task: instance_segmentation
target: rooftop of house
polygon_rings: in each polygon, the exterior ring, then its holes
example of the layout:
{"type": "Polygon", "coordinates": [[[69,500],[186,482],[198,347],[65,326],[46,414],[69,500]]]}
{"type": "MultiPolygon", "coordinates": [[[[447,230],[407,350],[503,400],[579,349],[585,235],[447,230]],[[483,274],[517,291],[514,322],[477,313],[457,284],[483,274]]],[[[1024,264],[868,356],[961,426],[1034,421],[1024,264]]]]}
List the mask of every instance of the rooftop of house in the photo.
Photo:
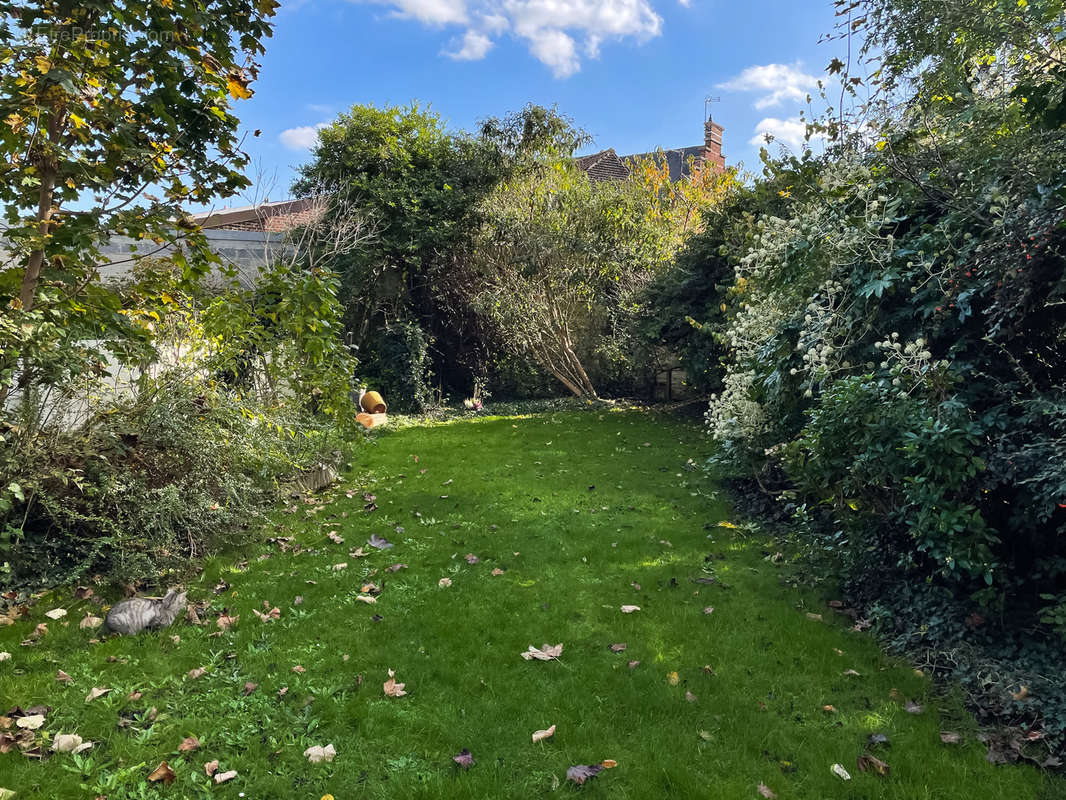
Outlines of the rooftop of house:
{"type": "Polygon", "coordinates": [[[669,170],[671,181],[676,181],[689,174],[692,169],[707,163],[722,169],[725,165],[725,159],[721,152],[723,127],[708,119],[704,127],[705,139],[702,145],[658,150],[651,152],[623,155],[619,156],[613,148],[577,158],[576,163],[589,177],[591,181],[620,180],[629,176],[632,165],[637,159],[652,158],[659,164],[664,158],[669,170]]]}
{"type": "Polygon", "coordinates": [[[219,229],[266,232],[281,232],[313,220],[322,213],[321,202],[313,198],[302,198],[272,202],[268,199],[260,203],[240,207],[216,209],[191,215],[192,219],[204,229],[219,229]]]}

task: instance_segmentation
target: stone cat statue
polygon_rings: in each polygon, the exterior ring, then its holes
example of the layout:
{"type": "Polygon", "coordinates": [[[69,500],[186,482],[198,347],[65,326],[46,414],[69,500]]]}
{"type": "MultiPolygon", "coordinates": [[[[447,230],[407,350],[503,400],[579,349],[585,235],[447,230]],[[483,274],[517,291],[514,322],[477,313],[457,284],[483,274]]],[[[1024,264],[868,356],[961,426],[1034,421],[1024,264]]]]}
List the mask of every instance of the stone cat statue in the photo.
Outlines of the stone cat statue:
{"type": "Polygon", "coordinates": [[[120,602],[111,608],[105,618],[105,629],[124,635],[134,635],[145,629],[169,626],[185,609],[187,605],[186,592],[178,592],[171,588],[163,598],[134,597],[120,602]]]}

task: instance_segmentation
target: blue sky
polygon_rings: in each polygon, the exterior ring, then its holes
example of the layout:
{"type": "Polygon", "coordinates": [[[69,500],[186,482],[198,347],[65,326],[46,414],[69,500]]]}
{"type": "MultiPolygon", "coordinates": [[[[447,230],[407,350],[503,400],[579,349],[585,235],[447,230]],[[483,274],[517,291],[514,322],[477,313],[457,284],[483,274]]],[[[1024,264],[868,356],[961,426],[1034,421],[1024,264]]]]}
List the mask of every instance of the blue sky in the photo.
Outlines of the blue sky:
{"type": "Polygon", "coordinates": [[[769,128],[783,141],[795,141],[799,130],[795,118],[824,67],[841,49],[840,43],[817,44],[834,23],[832,0],[686,0],[380,0],[366,3],[349,0],[283,0],[252,99],[235,104],[244,128],[262,130],[261,138],[248,140],[258,169],[275,178],[261,181],[257,197],[286,198],[295,166],[308,158],[315,127],[355,103],[387,104],[428,103],[456,129],[473,129],[479,119],[518,110],[528,102],[557,106],[597,138],[592,150],[614,147],[620,154],[701,143],[705,96],[720,96],[711,111],[725,128],[724,149],[728,162],[757,168],[758,132],[769,128]]]}

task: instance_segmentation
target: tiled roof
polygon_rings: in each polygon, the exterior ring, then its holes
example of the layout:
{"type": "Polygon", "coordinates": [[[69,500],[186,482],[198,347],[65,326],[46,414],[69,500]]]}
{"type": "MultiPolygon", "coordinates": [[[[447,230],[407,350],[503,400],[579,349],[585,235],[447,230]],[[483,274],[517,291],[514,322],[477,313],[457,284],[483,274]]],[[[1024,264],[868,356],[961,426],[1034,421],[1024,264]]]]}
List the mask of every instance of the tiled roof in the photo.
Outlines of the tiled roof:
{"type": "Polygon", "coordinates": [[[612,148],[576,159],[577,166],[588,174],[590,180],[594,182],[609,180],[621,180],[629,177],[630,171],[628,167],[612,148]]]}
{"type": "Polygon", "coordinates": [[[273,232],[283,231],[295,226],[314,221],[321,215],[323,209],[313,198],[268,202],[237,208],[226,208],[193,214],[191,218],[204,229],[220,229],[273,232]]]}
{"type": "Polygon", "coordinates": [[[651,158],[661,165],[664,158],[669,168],[670,180],[674,183],[682,177],[690,174],[693,165],[698,167],[704,160],[706,153],[705,145],[696,146],[629,155],[621,157],[622,161],[628,164],[640,159],[651,158]]]}

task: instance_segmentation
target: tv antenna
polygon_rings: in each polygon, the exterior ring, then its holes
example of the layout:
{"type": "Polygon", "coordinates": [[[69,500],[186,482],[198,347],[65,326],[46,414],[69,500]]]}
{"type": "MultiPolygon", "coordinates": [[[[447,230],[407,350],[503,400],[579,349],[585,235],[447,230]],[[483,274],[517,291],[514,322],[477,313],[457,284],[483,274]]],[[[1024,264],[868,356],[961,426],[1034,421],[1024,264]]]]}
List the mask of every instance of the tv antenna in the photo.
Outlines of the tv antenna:
{"type": "Polygon", "coordinates": [[[707,96],[704,103],[705,123],[711,120],[711,114],[710,112],[711,104],[722,101],[720,97],[713,97],[707,96]]]}

